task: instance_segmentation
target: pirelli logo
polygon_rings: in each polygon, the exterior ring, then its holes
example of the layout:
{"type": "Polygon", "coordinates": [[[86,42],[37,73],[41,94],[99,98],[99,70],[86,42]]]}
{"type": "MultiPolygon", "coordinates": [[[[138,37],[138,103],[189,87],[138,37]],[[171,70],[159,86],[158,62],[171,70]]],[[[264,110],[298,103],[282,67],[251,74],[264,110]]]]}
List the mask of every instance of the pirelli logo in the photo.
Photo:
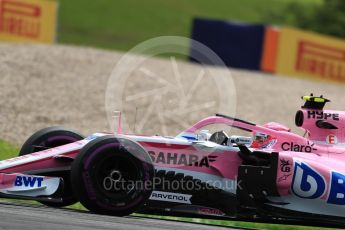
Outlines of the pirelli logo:
{"type": "Polygon", "coordinates": [[[51,43],[55,42],[57,35],[58,0],[0,0],[0,41],[5,41],[25,43],[51,43]]]}
{"type": "Polygon", "coordinates": [[[38,38],[40,34],[41,27],[40,23],[41,9],[39,5],[32,4],[21,1],[11,0],[0,0],[0,32],[24,37],[34,38],[38,38]]]}
{"type": "Polygon", "coordinates": [[[0,0],[0,32],[14,35],[32,38],[38,38],[40,34],[41,25],[40,24],[41,8],[37,5],[17,1],[13,0],[0,0]]]}
{"type": "Polygon", "coordinates": [[[309,41],[304,41],[302,40],[298,42],[298,46],[296,62],[296,71],[306,74],[317,76],[317,77],[329,80],[341,81],[345,82],[345,49],[341,49],[326,45],[317,44],[309,41]]]}

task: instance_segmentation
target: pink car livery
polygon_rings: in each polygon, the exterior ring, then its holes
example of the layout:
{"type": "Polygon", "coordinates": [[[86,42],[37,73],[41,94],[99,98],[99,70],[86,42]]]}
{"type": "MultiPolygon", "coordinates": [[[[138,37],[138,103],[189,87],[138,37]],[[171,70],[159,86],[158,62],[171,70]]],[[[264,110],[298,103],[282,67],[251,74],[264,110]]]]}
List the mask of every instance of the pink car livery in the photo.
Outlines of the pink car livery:
{"type": "Polygon", "coordinates": [[[323,110],[329,99],[312,95],[302,97],[306,101],[295,117],[295,124],[305,130],[304,136],[297,135],[283,125],[272,122],[262,126],[249,122],[219,114],[201,120],[175,137],[149,136],[122,133],[121,127],[116,133],[95,133],[85,138],[76,132],[60,127],[45,128],[35,133],[23,144],[18,157],[0,161],[0,197],[36,200],[49,206],[60,207],[70,205],[79,201],[89,210],[96,213],[123,216],[134,212],[165,215],[275,222],[301,223],[314,225],[323,224],[345,225],[345,112],[323,110]],[[223,125],[232,132],[238,130],[248,132],[248,135],[231,135],[222,130],[214,132],[204,129],[211,125],[223,125]]]}

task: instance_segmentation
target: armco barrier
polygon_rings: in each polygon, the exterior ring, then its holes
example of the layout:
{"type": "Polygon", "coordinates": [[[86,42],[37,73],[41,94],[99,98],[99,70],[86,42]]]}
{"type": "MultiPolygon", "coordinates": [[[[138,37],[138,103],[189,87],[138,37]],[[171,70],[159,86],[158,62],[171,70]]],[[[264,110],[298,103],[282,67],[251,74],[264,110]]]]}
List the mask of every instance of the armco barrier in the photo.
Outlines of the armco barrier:
{"type": "MultiPolygon", "coordinates": [[[[261,65],[262,45],[263,43],[265,27],[262,25],[252,25],[241,23],[214,20],[196,19],[193,22],[192,39],[200,42],[212,49],[224,62],[226,65],[238,68],[242,68],[254,70],[259,70],[261,65]]],[[[207,64],[207,59],[198,56],[198,53],[190,53],[192,54],[189,56],[198,57],[199,62],[201,60],[205,60],[204,63],[207,64]]],[[[190,52],[194,52],[192,48],[190,52]]]]}
{"type": "Polygon", "coordinates": [[[57,17],[58,5],[57,1],[51,0],[0,0],[0,40],[13,42],[50,43],[54,42],[56,37],[57,17]]]}
{"type": "Polygon", "coordinates": [[[277,64],[276,69],[276,73],[286,75],[298,76],[310,79],[341,82],[345,82],[345,41],[330,37],[291,28],[282,28],[279,41],[277,64]]]}

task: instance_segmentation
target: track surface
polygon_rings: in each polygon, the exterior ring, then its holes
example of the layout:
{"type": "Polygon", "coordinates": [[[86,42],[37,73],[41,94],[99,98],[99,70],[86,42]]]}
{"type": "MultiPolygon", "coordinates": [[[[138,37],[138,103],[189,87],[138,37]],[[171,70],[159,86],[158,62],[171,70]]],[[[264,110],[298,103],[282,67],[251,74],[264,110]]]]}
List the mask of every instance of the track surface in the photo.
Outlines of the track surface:
{"type": "Polygon", "coordinates": [[[157,229],[163,229],[172,230],[176,229],[201,230],[225,229],[229,230],[235,228],[227,228],[223,227],[199,224],[160,220],[146,218],[126,217],[116,217],[92,214],[87,212],[67,209],[61,209],[49,208],[45,206],[21,204],[13,204],[0,202],[0,229],[6,229],[21,230],[25,229],[30,230],[44,229],[55,230],[85,230],[90,229],[94,230],[99,229],[121,229],[126,230],[133,229],[137,230],[146,229],[154,230],[157,229]]]}

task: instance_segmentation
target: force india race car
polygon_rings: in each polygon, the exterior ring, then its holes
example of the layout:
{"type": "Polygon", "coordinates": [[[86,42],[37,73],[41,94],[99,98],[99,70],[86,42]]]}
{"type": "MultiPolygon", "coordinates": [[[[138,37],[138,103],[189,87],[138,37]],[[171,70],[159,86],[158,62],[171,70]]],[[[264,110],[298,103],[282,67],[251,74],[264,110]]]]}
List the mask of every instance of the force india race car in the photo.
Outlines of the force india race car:
{"type": "Polygon", "coordinates": [[[70,205],[78,201],[92,212],[120,216],[127,215],[134,212],[165,215],[216,218],[229,218],[260,221],[299,221],[303,220],[303,224],[312,223],[345,224],[345,112],[324,110],[324,105],[330,100],[312,95],[303,97],[305,104],[296,114],[295,124],[305,130],[305,135],[301,136],[293,133],[283,125],[272,122],[262,126],[223,115],[217,115],[205,118],[175,137],[147,136],[123,134],[120,128],[116,134],[96,133],[86,138],[72,131],[59,127],[46,128],[35,133],[23,144],[18,157],[0,161],[0,195],[4,198],[11,198],[36,200],[49,206],[60,207],[70,205]],[[248,136],[239,136],[229,135],[223,131],[209,132],[203,127],[220,124],[248,132],[248,136]]]}

